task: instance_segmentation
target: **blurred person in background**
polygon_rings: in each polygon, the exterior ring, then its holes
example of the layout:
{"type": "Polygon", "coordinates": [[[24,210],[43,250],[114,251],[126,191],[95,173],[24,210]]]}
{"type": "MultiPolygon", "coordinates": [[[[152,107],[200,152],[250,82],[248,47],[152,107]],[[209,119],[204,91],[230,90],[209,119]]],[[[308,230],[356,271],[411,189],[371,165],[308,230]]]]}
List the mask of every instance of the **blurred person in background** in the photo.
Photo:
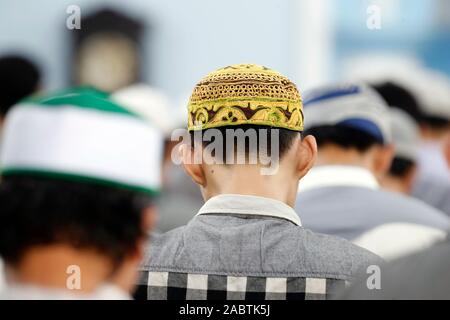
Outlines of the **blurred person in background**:
{"type": "Polygon", "coordinates": [[[174,164],[171,157],[175,147],[179,141],[172,141],[171,136],[174,130],[185,127],[183,119],[184,110],[176,106],[171,106],[167,97],[162,92],[157,89],[145,84],[136,84],[116,91],[112,94],[111,98],[130,110],[139,114],[160,129],[164,136],[164,145],[162,173],[162,191],[157,201],[158,214],[157,230],[164,232],[186,224],[193,217],[193,213],[198,211],[203,204],[203,200],[199,189],[192,180],[186,174],[181,165],[174,164]]]}
{"type": "Polygon", "coordinates": [[[399,83],[399,81],[393,80],[386,80],[384,81],[379,81],[375,83],[371,84],[371,86],[383,99],[390,107],[400,109],[406,113],[419,125],[421,121],[422,117],[422,113],[417,100],[413,93],[404,86],[399,83]]]}
{"type": "Polygon", "coordinates": [[[419,138],[418,127],[412,118],[405,112],[397,108],[390,108],[389,111],[392,136],[393,143],[395,148],[393,160],[387,173],[380,178],[381,186],[386,189],[395,192],[402,193],[406,195],[410,195],[416,178],[417,168],[417,158],[418,148],[417,144],[419,138]]]}
{"type": "Polygon", "coordinates": [[[315,166],[300,182],[296,208],[301,216],[305,226],[313,231],[343,237],[389,260],[429,246],[445,237],[450,222],[447,216],[422,202],[402,195],[381,190],[378,180],[390,169],[393,153],[388,106],[378,94],[366,85],[349,84],[318,88],[305,95],[305,134],[315,136],[318,146],[318,160],[315,166]]]}
{"type": "MultiPolygon", "coordinates": [[[[41,77],[39,69],[35,63],[28,59],[19,55],[8,55],[0,57],[0,155],[2,148],[2,125],[5,117],[10,108],[19,101],[37,91],[40,85],[41,77]]],[[[0,258],[0,289],[4,286],[3,272],[3,263],[0,258]]]]}
{"type": "Polygon", "coordinates": [[[431,71],[423,71],[423,75],[418,76],[418,83],[413,89],[419,102],[419,107],[422,114],[421,123],[421,129],[422,143],[420,147],[419,161],[421,169],[421,175],[429,176],[435,179],[441,179],[450,183],[450,163],[447,158],[448,140],[450,136],[450,82],[447,77],[439,73],[431,71]]]}
{"type": "Polygon", "coordinates": [[[182,299],[258,300],[271,299],[327,299],[371,264],[379,264],[383,261],[377,256],[342,239],[316,234],[303,228],[300,219],[293,209],[299,181],[315,162],[316,146],[314,138],[310,136],[301,137],[303,119],[301,99],[295,84],[277,72],[262,66],[245,64],[228,66],[208,74],[195,87],[188,106],[188,124],[190,142],[180,146],[186,172],[200,187],[206,203],[188,224],[153,238],[148,254],[140,269],[139,285],[136,298],[161,300],[182,299]],[[268,164],[263,164],[260,154],[269,151],[278,166],[274,172],[263,174],[268,164]],[[235,158],[240,155],[246,158],[256,155],[260,157],[253,163],[236,163],[235,158]],[[216,144],[215,161],[208,161],[205,151],[216,144]],[[243,136],[253,132],[256,140],[252,141],[243,136]],[[236,152],[238,143],[246,146],[236,152]]]}
{"type": "Polygon", "coordinates": [[[450,300],[450,257],[450,238],[445,240],[426,250],[394,261],[382,267],[380,282],[382,287],[378,290],[369,290],[367,284],[367,279],[362,279],[357,281],[340,295],[338,299],[357,300],[450,300]]]}
{"type": "Polygon", "coordinates": [[[159,169],[162,145],[162,139],[159,132],[142,119],[109,100],[103,93],[96,93],[92,90],[74,89],[58,94],[25,100],[12,108],[5,121],[3,152],[0,159],[2,182],[0,186],[0,253],[5,262],[7,284],[0,294],[0,299],[129,299],[134,286],[137,267],[141,260],[148,233],[154,222],[154,197],[160,187],[159,169]]]}
{"type": "Polygon", "coordinates": [[[6,114],[11,107],[22,99],[36,92],[39,88],[41,79],[41,75],[39,69],[36,64],[27,58],[17,55],[0,56],[0,125],[6,114]]]}
{"type": "Polygon", "coordinates": [[[419,83],[413,88],[413,92],[417,97],[422,115],[420,122],[421,134],[421,141],[419,147],[418,163],[419,167],[418,177],[413,190],[413,195],[418,198],[443,211],[450,215],[450,133],[450,83],[448,79],[440,74],[431,71],[419,78],[419,83]]]}
{"type": "Polygon", "coordinates": [[[383,97],[389,105],[400,108],[405,111],[416,120],[420,133],[417,145],[418,154],[417,159],[417,177],[412,190],[413,196],[450,215],[450,158],[450,83],[446,77],[436,72],[422,69],[413,69],[414,77],[399,77],[390,80],[380,81],[374,87],[383,97]]]}

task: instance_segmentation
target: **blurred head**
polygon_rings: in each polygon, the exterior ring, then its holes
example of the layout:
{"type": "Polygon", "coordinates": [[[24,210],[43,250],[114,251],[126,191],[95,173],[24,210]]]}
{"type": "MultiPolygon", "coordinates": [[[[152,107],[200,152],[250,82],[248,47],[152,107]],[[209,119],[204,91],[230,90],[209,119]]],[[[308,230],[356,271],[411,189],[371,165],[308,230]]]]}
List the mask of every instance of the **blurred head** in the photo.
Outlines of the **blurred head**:
{"type": "Polygon", "coordinates": [[[446,80],[431,73],[425,73],[418,78],[425,78],[413,85],[403,85],[394,81],[385,82],[373,85],[373,88],[381,95],[388,105],[401,109],[410,115],[416,122],[420,126],[422,137],[426,139],[432,139],[440,137],[450,132],[450,108],[447,101],[450,90],[450,84],[446,84],[446,80]],[[432,91],[426,89],[432,87],[432,91]]]}
{"type": "Polygon", "coordinates": [[[431,71],[427,71],[423,76],[422,85],[416,90],[422,111],[423,117],[420,124],[423,138],[443,142],[450,134],[450,82],[447,77],[439,73],[431,71]]]}
{"type": "MultiPolygon", "coordinates": [[[[134,270],[140,262],[148,232],[154,223],[155,215],[152,198],[145,194],[108,186],[50,178],[29,174],[6,176],[0,186],[0,217],[3,222],[0,226],[0,254],[6,263],[18,273],[16,277],[22,282],[21,270],[33,268],[41,271],[43,266],[37,266],[31,261],[41,261],[31,259],[32,256],[43,254],[59,247],[68,250],[75,250],[82,254],[86,253],[102,261],[104,281],[114,283],[126,290],[131,290],[135,274],[134,270]]],[[[72,258],[72,264],[82,265],[82,260],[77,264],[77,258],[72,258]]],[[[60,275],[66,276],[64,268],[60,275]]],[[[89,285],[82,282],[82,286],[89,285]]]]}
{"type": "Polygon", "coordinates": [[[432,162],[444,163],[432,170],[438,172],[444,172],[450,169],[450,90],[450,81],[444,76],[431,70],[417,70],[411,80],[409,79],[391,81],[379,84],[373,86],[380,94],[390,106],[398,108],[409,114],[416,122],[420,134],[417,140],[422,142],[423,145],[428,147],[419,151],[428,162],[430,158],[439,159],[432,162]],[[447,164],[448,169],[445,166],[445,161],[447,164]]]}
{"type": "Polygon", "coordinates": [[[389,111],[391,119],[391,126],[393,139],[393,143],[395,148],[394,158],[388,172],[381,180],[382,186],[392,191],[398,192],[406,194],[410,194],[412,190],[416,175],[417,169],[418,144],[419,138],[419,131],[418,127],[412,118],[405,112],[396,108],[391,108],[389,111]]]}
{"type": "Polygon", "coordinates": [[[364,85],[349,85],[326,86],[306,93],[304,98],[306,124],[304,133],[316,137],[319,152],[317,165],[344,165],[364,167],[372,172],[375,176],[380,177],[386,173],[389,168],[393,154],[393,149],[391,143],[391,134],[387,107],[383,100],[371,89],[364,85]]]}
{"type": "Polygon", "coordinates": [[[420,112],[420,117],[418,122],[420,126],[422,139],[429,140],[442,141],[450,132],[450,82],[447,76],[436,71],[425,69],[416,70],[416,71],[410,79],[403,79],[404,86],[414,97],[417,102],[417,106],[420,112]]]}
{"type": "Polygon", "coordinates": [[[423,77],[422,81],[423,85],[418,87],[416,91],[420,99],[420,105],[423,110],[424,117],[420,125],[422,138],[428,146],[435,146],[434,150],[427,149],[428,153],[430,151],[435,155],[431,155],[433,163],[438,163],[433,170],[435,175],[441,175],[444,177],[448,177],[450,173],[450,85],[450,81],[447,76],[434,71],[427,71],[423,77]]]}
{"type": "Polygon", "coordinates": [[[31,61],[24,57],[13,55],[0,57],[0,120],[3,118],[11,107],[22,99],[34,93],[38,89],[41,75],[37,66],[31,61]]]}
{"type": "Polygon", "coordinates": [[[421,110],[417,100],[412,92],[405,87],[398,83],[393,81],[384,82],[372,85],[372,88],[376,90],[377,92],[385,101],[390,107],[394,107],[403,111],[416,121],[416,123],[420,123],[424,117],[421,110]]]}
{"type": "Polygon", "coordinates": [[[158,128],[164,136],[164,146],[162,176],[163,185],[167,182],[169,170],[172,168],[171,153],[176,144],[170,138],[173,131],[179,127],[182,127],[181,122],[179,108],[170,105],[169,99],[163,92],[155,88],[145,84],[139,83],[118,90],[111,95],[111,99],[115,101],[131,111],[142,116],[146,120],[158,128]]]}
{"type": "Polygon", "coordinates": [[[314,162],[316,153],[316,145],[313,137],[302,137],[303,123],[301,100],[295,85],[279,73],[261,66],[251,65],[236,65],[220,69],[208,75],[196,86],[190,100],[189,115],[190,143],[182,145],[182,156],[185,169],[194,181],[199,184],[205,199],[220,194],[242,194],[272,197],[293,205],[295,201],[299,179],[305,175],[314,162]]]}
{"type": "Polygon", "coordinates": [[[155,88],[145,84],[139,83],[117,90],[111,95],[111,99],[124,107],[137,114],[151,123],[159,129],[163,133],[165,137],[170,137],[171,131],[176,128],[176,120],[171,112],[171,106],[168,97],[161,91],[155,88]]]}
{"type": "Polygon", "coordinates": [[[45,286],[65,286],[66,269],[69,265],[79,265],[82,270],[81,285],[86,290],[95,289],[95,285],[88,280],[95,278],[97,286],[110,281],[127,290],[131,289],[149,229],[153,225],[154,215],[152,200],[160,185],[159,167],[161,160],[162,139],[157,130],[151,127],[142,119],[109,100],[104,94],[92,90],[74,89],[55,95],[25,100],[12,108],[5,121],[4,140],[0,164],[2,180],[0,187],[0,218],[3,222],[0,227],[0,254],[4,259],[13,278],[22,282],[45,286]]]}

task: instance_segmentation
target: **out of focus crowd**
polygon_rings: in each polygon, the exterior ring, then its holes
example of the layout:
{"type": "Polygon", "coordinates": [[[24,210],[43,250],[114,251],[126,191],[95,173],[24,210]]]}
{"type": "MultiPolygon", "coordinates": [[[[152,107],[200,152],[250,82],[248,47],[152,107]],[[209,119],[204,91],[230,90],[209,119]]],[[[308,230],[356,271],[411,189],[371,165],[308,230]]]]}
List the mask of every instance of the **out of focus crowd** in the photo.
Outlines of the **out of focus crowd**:
{"type": "Polygon", "coordinates": [[[386,73],[345,83],[322,86],[296,96],[297,89],[289,89],[290,82],[274,71],[254,65],[229,66],[207,76],[195,88],[189,102],[182,106],[173,106],[161,91],[144,83],[136,83],[109,93],[92,87],[76,87],[54,93],[43,92],[40,85],[42,71],[34,62],[18,54],[0,57],[1,163],[2,175],[0,205],[1,255],[6,262],[3,298],[74,298],[59,287],[71,273],[58,274],[57,264],[79,267],[82,272],[84,298],[113,299],[127,298],[132,291],[137,298],[157,299],[238,298],[316,298],[332,296],[331,283],[358,278],[355,268],[383,264],[379,258],[392,263],[381,270],[390,281],[382,292],[355,285],[352,290],[336,290],[342,297],[355,298],[450,297],[444,272],[449,265],[449,255],[434,253],[448,249],[447,234],[450,226],[450,81],[444,74],[421,67],[394,74],[386,73]],[[173,132],[181,128],[195,129],[192,117],[199,121],[203,134],[213,128],[270,129],[280,128],[280,173],[270,178],[254,175],[251,165],[191,165],[173,132]],[[266,108],[278,108],[266,103],[280,92],[276,105],[289,101],[288,118],[247,114],[267,104],[266,108]],[[408,269],[415,261],[425,261],[423,270],[408,269]],[[306,286],[295,288],[289,283],[306,280],[306,286]],[[296,148],[295,132],[301,132],[301,144],[296,148]],[[415,290],[403,291],[404,280],[415,290]],[[174,160],[180,157],[186,161],[185,168],[174,160]],[[259,278],[265,280],[263,288],[256,289],[259,278]],[[414,274],[419,289],[415,288],[409,274],[414,274]],[[287,158],[295,170],[288,174],[287,158]],[[153,235],[147,248],[148,232],[151,228],[153,235]],[[296,107],[302,116],[294,122],[296,107]],[[321,239],[319,233],[337,238],[321,239]],[[277,88],[270,87],[274,81],[281,81],[277,88]],[[227,111],[217,116],[223,104],[227,111]],[[274,90],[271,96],[263,89],[274,90]],[[203,106],[209,113],[201,114],[203,106]]]}

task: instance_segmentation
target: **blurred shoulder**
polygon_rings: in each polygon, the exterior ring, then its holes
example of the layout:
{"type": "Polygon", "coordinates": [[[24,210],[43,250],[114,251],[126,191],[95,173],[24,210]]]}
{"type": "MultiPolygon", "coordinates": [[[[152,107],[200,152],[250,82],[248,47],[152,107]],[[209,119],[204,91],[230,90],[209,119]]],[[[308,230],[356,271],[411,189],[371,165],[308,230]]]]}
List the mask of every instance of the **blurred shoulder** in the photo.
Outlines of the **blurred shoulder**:
{"type": "Polygon", "coordinates": [[[383,190],[379,190],[376,195],[380,198],[386,199],[387,202],[396,206],[392,208],[401,207],[407,210],[411,210],[411,214],[415,216],[425,216],[429,219],[434,219],[440,222],[450,225],[450,220],[448,216],[444,213],[421,200],[413,197],[400,194],[383,190]]]}
{"type": "Polygon", "coordinates": [[[446,240],[429,249],[397,260],[385,265],[381,270],[381,290],[368,290],[365,279],[360,279],[344,292],[340,298],[352,300],[368,299],[383,300],[402,299],[406,300],[429,299],[437,300],[450,299],[450,293],[448,289],[448,284],[450,280],[450,276],[448,271],[450,267],[450,242],[446,240]]]}

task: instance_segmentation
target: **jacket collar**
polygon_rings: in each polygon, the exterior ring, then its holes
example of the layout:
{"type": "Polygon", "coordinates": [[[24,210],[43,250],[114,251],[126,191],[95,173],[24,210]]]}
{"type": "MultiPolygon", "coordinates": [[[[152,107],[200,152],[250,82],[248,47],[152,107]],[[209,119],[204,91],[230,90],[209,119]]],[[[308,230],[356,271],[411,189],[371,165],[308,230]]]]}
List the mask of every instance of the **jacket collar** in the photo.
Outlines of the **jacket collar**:
{"type": "Polygon", "coordinates": [[[223,194],[211,198],[202,206],[197,215],[212,214],[223,214],[246,215],[273,217],[287,220],[301,227],[301,220],[293,208],[282,202],[274,199],[255,196],[230,194],[223,194]]]}
{"type": "Polygon", "coordinates": [[[379,185],[373,174],[368,170],[364,168],[355,166],[330,165],[328,166],[319,166],[312,169],[310,171],[304,178],[300,180],[298,192],[302,192],[324,187],[360,187],[372,189],[379,189],[379,185]]]}

